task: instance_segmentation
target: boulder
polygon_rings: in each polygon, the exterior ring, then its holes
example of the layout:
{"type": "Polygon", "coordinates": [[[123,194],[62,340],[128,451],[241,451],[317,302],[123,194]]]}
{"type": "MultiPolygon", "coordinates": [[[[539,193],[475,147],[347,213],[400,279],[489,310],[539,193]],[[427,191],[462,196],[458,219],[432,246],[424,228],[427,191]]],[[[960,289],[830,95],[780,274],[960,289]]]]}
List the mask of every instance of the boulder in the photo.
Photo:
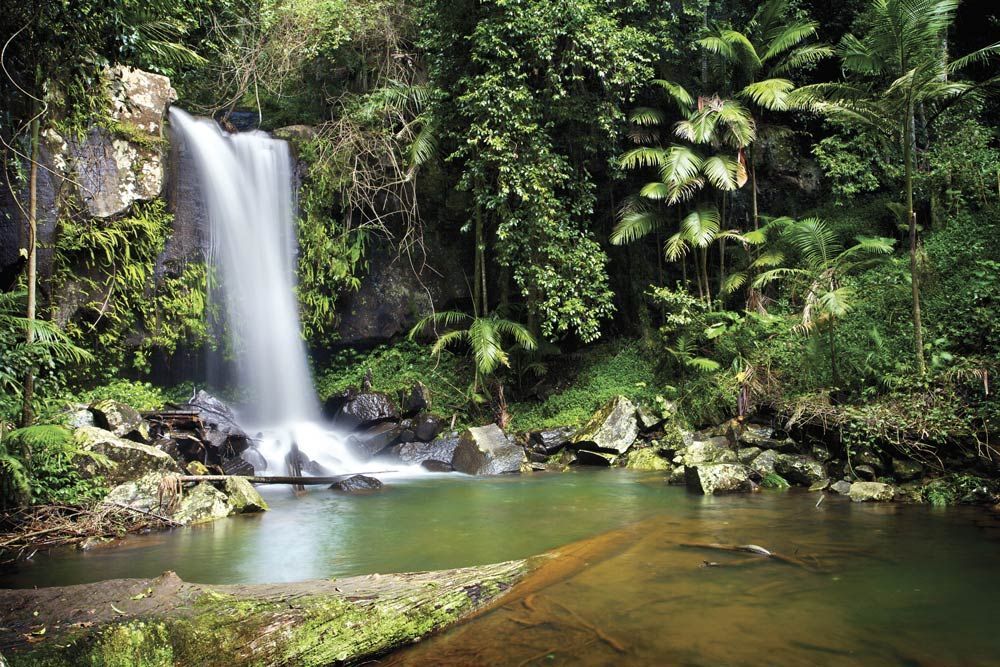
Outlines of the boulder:
{"type": "Polygon", "coordinates": [[[451,472],[454,470],[451,464],[446,462],[432,459],[427,459],[420,463],[421,467],[430,472],[445,473],[451,472]]]}
{"type": "Polygon", "coordinates": [[[640,429],[644,432],[649,432],[654,430],[665,422],[666,418],[657,411],[645,405],[639,405],[636,410],[636,419],[640,429]]]}
{"type": "Polygon", "coordinates": [[[579,449],[599,450],[623,454],[635,441],[638,434],[638,426],[635,415],[635,407],[625,396],[616,396],[591,417],[589,421],[571,437],[572,443],[579,449]]]}
{"type": "Polygon", "coordinates": [[[472,475],[491,475],[520,472],[521,464],[527,460],[523,448],[512,442],[495,423],[486,426],[470,428],[463,432],[454,453],[452,464],[457,471],[472,475]]]}
{"type": "Polygon", "coordinates": [[[397,440],[401,431],[399,424],[391,422],[382,422],[374,425],[362,432],[350,435],[347,439],[347,443],[353,452],[362,460],[367,460],[377,455],[397,440]]]}
{"type": "Polygon", "coordinates": [[[739,444],[745,447],[758,447],[762,449],[772,449],[784,452],[797,452],[797,443],[790,438],[777,437],[777,433],[769,426],[757,424],[746,424],[739,431],[738,438],[739,444]]]}
{"type": "Polygon", "coordinates": [[[808,491],[811,492],[821,491],[827,489],[830,485],[830,481],[827,477],[812,484],[808,487],[808,491]]]}
{"type": "Polygon", "coordinates": [[[199,434],[202,441],[215,450],[214,454],[219,463],[224,459],[238,456],[250,446],[250,440],[247,434],[237,422],[234,412],[226,403],[200,389],[188,403],[188,407],[196,411],[204,427],[199,434]]]}
{"type": "Polygon", "coordinates": [[[737,450],[736,454],[738,463],[739,462],[747,464],[751,462],[763,451],[756,447],[745,447],[737,450]]]}
{"type": "Polygon", "coordinates": [[[620,456],[612,452],[583,449],[576,450],[577,462],[582,465],[601,466],[612,466],[616,464],[620,456]]]}
{"type": "Polygon", "coordinates": [[[196,475],[201,476],[210,474],[210,472],[206,466],[200,461],[191,461],[186,464],[186,468],[189,475],[196,475]]]}
{"type": "Polygon", "coordinates": [[[66,427],[72,430],[86,426],[96,426],[95,417],[87,405],[83,404],[71,404],[65,412],[66,416],[66,427]]]}
{"type": "Polygon", "coordinates": [[[109,485],[116,485],[128,481],[137,479],[151,472],[172,473],[181,473],[178,464],[165,452],[160,449],[121,438],[108,431],[94,427],[83,427],[74,431],[74,439],[78,447],[104,456],[111,460],[115,465],[109,469],[98,466],[92,459],[81,458],[79,464],[84,472],[91,476],[99,474],[104,476],[109,485]]]}
{"type": "Polygon", "coordinates": [[[570,427],[558,427],[558,428],[538,430],[530,432],[528,436],[529,447],[534,451],[550,455],[554,454],[561,450],[569,441],[575,430],[570,427]]]}
{"type": "Polygon", "coordinates": [[[775,461],[775,471],[792,483],[807,486],[826,478],[826,474],[822,464],[809,456],[792,454],[780,454],[775,461]]]}
{"type": "Polygon", "coordinates": [[[431,460],[446,463],[450,466],[459,443],[459,437],[440,437],[430,442],[413,442],[403,443],[392,448],[393,452],[402,463],[409,465],[421,464],[431,460]]]}
{"type": "Polygon", "coordinates": [[[269,507],[255,487],[247,480],[241,477],[229,477],[225,482],[225,492],[228,497],[228,502],[236,513],[249,513],[267,511],[269,507]]]}
{"type": "Polygon", "coordinates": [[[919,478],[923,473],[923,465],[915,461],[898,459],[892,459],[892,472],[894,477],[900,481],[910,481],[919,478]]]}
{"type": "Polygon", "coordinates": [[[752,460],[749,466],[752,472],[762,478],[770,474],[775,473],[777,460],[782,455],[774,450],[765,450],[752,460]]]}
{"type": "Polygon", "coordinates": [[[444,425],[443,419],[435,415],[429,414],[421,414],[414,418],[411,425],[415,438],[420,441],[427,442],[434,440],[443,429],[444,425]]]}
{"type": "Polygon", "coordinates": [[[679,462],[675,457],[675,462],[682,463],[689,466],[701,463],[720,463],[737,462],[736,453],[730,448],[728,440],[724,437],[719,436],[703,440],[696,440],[681,453],[679,462]]]}
{"type": "Polygon", "coordinates": [[[407,390],[401,390],[398,397],[399,401],[400,411],[403,416],[413,416],[431,407],[431,396],[430,391],[422,382],[417,382],[407,390]]]}
{"type": "Polygon", "coordinates": [[[184,495],[173,514],[172,519],[184,525],[192,525],[210,522],[222,518],[228,517],[236,511],[229,501],[228,497],[206,481],[198,484],[184,495]]]}
{"type": "Polygon", "coordinates": [[[854,502],[859,502],[878,501],[876,502],[890,501],[894,498],[895,492],[894,488],[890,485],[877,482],[856,482],[851,485],[849,493],[850,498],[854,502]]]}
{"type": "Polygon", "coordinates": [[[253,476],[256,472],[253,465],[241,456],[237,456],[223,461],[220,466],[224,474],[228,475],[245,476],[253,476]]]}
{"type": "Polygon", "coordinates": [[[117,436],[140,442],[148,442],[150,437],[149,425],[137,410],[126,404],[109,399],[96,402],[89,409],[93,413],[95,426],[111,432],[117,436]]]}
{"type": "Polygon", "coordinates": [[[250,464],[255,474],[262,472],[267,470],[267,462],[263,455],[259,451],[256,447],[250,447],[241,453],[241,458],[245,461],[250,464]]]}
{"type": "Polygon", "coordinates": [[[565,448],[563,450],[549,457],[546,463],[546,469],[550,470],[563,471],[568,470],[571,465],[577,463],[577,452],[571,449],[565,448]]]}
{"type": "Polygon", "coordinates": [[[842,495],[849,495],[851,490],[852,484],[849,482],[842,480],[838,480],[830,485],[829,488],[832,492],[842,495]]]}
{"type": "Polygon", "coordinates": [[[725,463],[716,463],[714,464],[700,464],[685,467],[685,479],[689,489],[706,495],[749,492],[753,489],[745,466],[739,464],[725,463]]]}
{"type": "Polygon", "coordinates": [[[169,473],[159,471],[148,473],[136,479],[125,482],[112,488],[104,499],[105,503],[124,505],[143,512],[150,512],[158,514],[168,514],[170,510],[170,499],[161,493],[161,483],[169,473]]]}
{"type": "Polygon", "coordinates": [[[876,479],[877,475],[875,468],[868,464],[854,465],[853,468],[846,466],[848,474],[849,474],[852,468],[855,477],[862,480],[874,481],[876,479]]]}
{"type": "Polygon", "coordinates": [[[387,395],[378,392],[357,393],[343,402],[332,418],[334,427],[346,431],[351,431],[363,427],[371,426],[382,422],[398,420],[400,416],[397,407],[387,395]]]}
{"type": "Polygon", "coordinates": [[[668,470],[672,468],[672,464],[666,459],[660,456],[654,448],[647,448],[637,449],[633,448],[627,455],[625,467],[630,469],[641,470],[668,470]]]}
{"type": "Polygon", "coordinates": [[[329,488],[332,490],[350,494],[360,494],[376,492],[382,489],[384,485],[380,480],[369,476],[361,475],[355,475],[333,484],[329,488]]]}
{"type": "Polygon", "coordinates": [[[813,444],[810,450],[813,457],[814,458],[822,463],[825,463],[829,461],[833,458],[829,448],[821,444],[813,444]]]}

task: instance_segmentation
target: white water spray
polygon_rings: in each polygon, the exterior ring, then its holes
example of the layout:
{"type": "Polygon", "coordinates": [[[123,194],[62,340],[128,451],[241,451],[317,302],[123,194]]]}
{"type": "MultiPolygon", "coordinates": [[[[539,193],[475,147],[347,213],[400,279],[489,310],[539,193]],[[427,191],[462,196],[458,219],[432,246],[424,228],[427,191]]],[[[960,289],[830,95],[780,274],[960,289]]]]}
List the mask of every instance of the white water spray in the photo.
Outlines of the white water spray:
{"type": "Polygon", "coordinates": [[[320,411],[310,375],[294,291],[295,213],[292,165],[288,145],[261,132],[226,134],[212,120],[195,118],[176,108],[170,110],[170,122],[193,159],[200,191],[206,202],[210,231],[211,261],[218,271],[227,307],[228,327],[236,358],[240,387],[247,393],[248,403],[242,412],[246,425],[265,434],[258,446],[271,471],[281,470],[292,443],[328,470],[343,472],[359,470],[359,464],[346,449],[341,438],[319,424],[320,411]]]}

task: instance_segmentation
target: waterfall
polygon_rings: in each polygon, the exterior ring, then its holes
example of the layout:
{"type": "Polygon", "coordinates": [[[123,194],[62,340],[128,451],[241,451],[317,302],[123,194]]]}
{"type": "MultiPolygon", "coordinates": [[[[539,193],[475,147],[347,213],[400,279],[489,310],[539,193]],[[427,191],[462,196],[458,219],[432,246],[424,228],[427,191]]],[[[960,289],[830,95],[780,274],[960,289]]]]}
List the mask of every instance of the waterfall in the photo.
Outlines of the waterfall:
{"type": "Polygon", "coordinates": [[[241,421],[264,434],[259,447],[271,470],[281,469],[292,443],[329,470],[344,471],[355,467],[355,462],[343,445],[342,439],[319,424],[320,412],[308,365],[305,345],[302,339],[295,290],[295,198],[291,157],[287,143],[260,132],[226,134],[210,119],[197,119],[174,107],[170,112],[171,126],[189,153],[209,221],[210,259],[225,295],[227,326],[236,362],[240,391],[247,394],[247,401],[240,411],[241,421]]]}

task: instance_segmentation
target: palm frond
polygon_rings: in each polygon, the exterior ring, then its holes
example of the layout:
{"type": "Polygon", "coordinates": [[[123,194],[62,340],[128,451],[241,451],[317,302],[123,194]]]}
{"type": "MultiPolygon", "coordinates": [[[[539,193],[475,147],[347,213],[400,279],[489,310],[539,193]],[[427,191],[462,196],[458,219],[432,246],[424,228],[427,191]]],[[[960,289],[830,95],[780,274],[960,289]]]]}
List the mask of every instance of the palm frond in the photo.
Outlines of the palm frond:
{"type": "Polygon", "coordinates": [[[615,226],[610,236],[610,242],[614,245],[621,245],[633,242],[651,233],[661,226],[661,217],[652,211],[639,211],[625,214],[615,226]]]}
{"type": "Polygon", "coordinates": [[[737,160],[721,155],[716,155],[706,159],[702,164],[702,171],[710,183],[719,190],[731,191],[737,189],[737,178],[738,164],[737,160]]]}
{"type": "Polygon", "coordinates": [[[674,82],[662,79],[655,79],[650,82],[665,91],[673,103],[683,112],[689,111],[695,104],[694,98],[681,86],[674,82]]]}
{"type": "Polygon", "coordinates": [[[718,209],[713,206],[703,206],[689,213],[681,222],[681,235],[694,246],[701,247],[707,247],[716,237],[720,230],[721,220],[718,209]]]}
{"type": "Polygon", "coordinates": [[[769,110],[780,111],[788,108],[788,93],[794,89],[794,83],[788,79],[774,78],[752,83],[743,88],[739,95],[750,99],[759,106],[769,110]]]}
{"type": "Polygon", "coordinates": [[[651,107],[638,107],[629,114],[629,122],[635,125],[642,126],[656,126],[664,124],[666,120],[666,116],[661,110],[651,107]]]}
{"type": "Polygon", "coordinates": [[[667,159],[667,152],[661,148],[655,147],[640,147],[628,151],[619,158],[619,163],[623,168],[630,169],[652,166],[661,166],[665,164],[667,159]]]}
{"type": "Polygon", "coordinates": [[[767,62],[795,47],[816,34],[818,27],[818,23],[814,21],[798,21],[785,26],[770,38],[766,52],[761,57],[761,62],[767,62]]]}
{"type": "Polygon", "coordinates": [[[788,229],[786,234],[794,247],[799,251],[806,263],[815,266],[825,265],[836,255],[840,253],[842,249],[836,234],[822,219],[812,217],[800,220],[788,229]]]}

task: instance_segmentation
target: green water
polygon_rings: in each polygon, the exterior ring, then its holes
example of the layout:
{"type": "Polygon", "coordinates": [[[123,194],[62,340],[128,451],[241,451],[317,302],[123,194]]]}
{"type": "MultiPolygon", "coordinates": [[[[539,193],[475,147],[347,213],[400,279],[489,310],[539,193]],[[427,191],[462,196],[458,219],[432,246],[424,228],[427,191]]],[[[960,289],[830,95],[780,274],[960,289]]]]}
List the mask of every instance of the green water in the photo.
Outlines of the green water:
{"type": "Polygon", "coordinates": [[[129,540],[120,548],[39,556],[19,571],[0,578],[0,587],[46,586],[122,577],[151,577],[171,568],[187,580],[210,583],[277,582],[377,572],[437,569],[523,557],[635,522],[643,522],[639,537],[622,544],[620,552],[541,592],[528,607],[515,602],[382,661],[399,665],[542,664],[616,665],[621,664],[787,664],[1000,665],[1000,638],[994,613],[1000,594],[1000,524],[996,514],[976,509],[936,510],[927,506],[858,505],[838,497],[799,492],[765,492],[754,495],[706,498],[664,485],[657,475],[601,470],[493,479],[440,476],[394,483],[377,496],[347,497],[320,490],[295,499],[283,491],[269,492],[272,512],[129,540]],[[759,544],[808,567],[684,545],[684,543],[759,544]]]}

